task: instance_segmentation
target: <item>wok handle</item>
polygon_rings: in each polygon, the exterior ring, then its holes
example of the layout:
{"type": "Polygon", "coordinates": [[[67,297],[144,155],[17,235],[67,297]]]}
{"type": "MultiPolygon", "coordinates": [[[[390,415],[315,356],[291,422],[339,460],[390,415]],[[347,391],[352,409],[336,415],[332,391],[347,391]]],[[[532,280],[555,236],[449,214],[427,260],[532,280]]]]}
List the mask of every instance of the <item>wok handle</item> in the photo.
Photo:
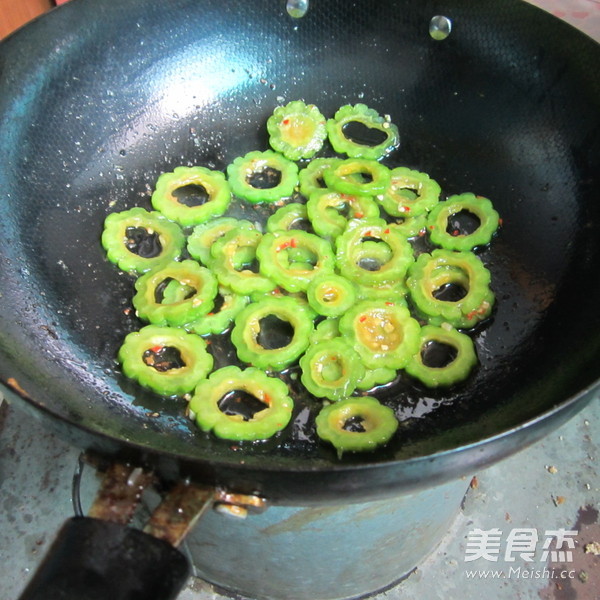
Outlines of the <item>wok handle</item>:
{"type": "Polygon", "coordinates": [[[186,557],[169,543],[139,530],[112,522],[89,517],[74,517],[67,521],[60,531],[57,538],[33,578],[18,600],[147,600],[174,600],[190,576],[190,566],[186,557]]]}

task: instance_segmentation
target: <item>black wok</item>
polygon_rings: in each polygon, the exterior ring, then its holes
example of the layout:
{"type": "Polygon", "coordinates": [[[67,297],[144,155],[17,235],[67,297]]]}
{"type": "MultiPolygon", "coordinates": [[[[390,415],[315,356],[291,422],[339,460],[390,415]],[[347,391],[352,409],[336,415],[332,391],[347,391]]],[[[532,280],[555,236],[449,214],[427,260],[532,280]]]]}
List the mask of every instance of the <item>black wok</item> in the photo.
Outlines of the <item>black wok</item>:
{"type": "Polygon", "coordinates": [[[106,456],[149,465],[168,481],[186,477],[243,491],[257,491],[275,502],[300,503],[379,497],[457,477],[518,450],[568,419],[597,393],[600,364],[600,47],[579,31],[518,0],[369,1],[314,0],[305,18],[288,17],[283,0],[209,1],[76,0],[24,28],[0,45],[0,381],[30,414],[41,417],[73,443],[106,456]],[[267,149],[264,123],[276,105],[296,99],[314,103],[329,117],[341,104],[363,102],[390,116],[400,129],[401,145],[388,162],[424,170],[439,182],[446,194],[471,191],[491,198],[504,219],[501,232],[481,257],[491,270],[498,302],[493,321],[476,336],[481,365],[468,383],[448,392],[428,392],[404,380],[379,394],[383,401],[396,408],[402,426],[390,447],[373,455],[336,457],[335,452],[317,441],[311,425],[319,403],[307,397],[298,402],[294,424],[274,441],[237,447],[203,434],[184,416],[185,403],[146,394],[121,376],[114,359],[125,333],[140,326],[129,308],[133,281],[106,261],[99,243],[103,220],[109,212],[149,203],[149,194],[159,174],[177,166],[197,164],[222,169],[236,157],[254,149],[267,149]],[[435,42],[427,32],[433,15],[449,16],[454,27],[448,39],[435,42]]]}

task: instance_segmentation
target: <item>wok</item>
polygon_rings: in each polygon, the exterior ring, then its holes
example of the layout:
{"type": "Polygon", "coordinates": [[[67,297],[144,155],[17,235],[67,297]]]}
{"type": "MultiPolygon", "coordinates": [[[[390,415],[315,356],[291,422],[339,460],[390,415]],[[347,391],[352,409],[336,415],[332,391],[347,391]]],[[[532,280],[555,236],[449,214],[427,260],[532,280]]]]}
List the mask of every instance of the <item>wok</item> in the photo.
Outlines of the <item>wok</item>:
{"type": "Polygon", "coordinates": [[[600,368],[600,47],[585,35],[532,6],[516,0],[365,1],[314,0],[303,19],[289,17],[284,2],[176,0],[166,3],[137,0],[76,0],[25,27],[0,45],[0,380],[11,398],[74,444],[105,457],[149,466],[168,482],[186,478],[265,496],[274,502],[298,504],[383,497],[449,480],[513,453],[567,420],[597,393],[600,368]],[[501,232],[481,257],[490,270],[498,301],[493,320],[475,337],[481,364],[469,382],[448,392],[425,391],[403,379],[378,395],[396,410],[402,426],[393,442],[381,452],[338,458],[332,449],[316,441],[313,424],[318,402],[299,397],[292,425],[273,441],[233,446],[201,432],[184,416],[185,402],[145,393],[122,377],[114,360],[124,334],[140,326],[129,308],[134,281],[107,262],[99,243],[104,218],[112,211],[149,205],[149,196],[159,174],[180,165],[202,165],[220,169],[250,150],[268,148],[264,124],[276,105],[296,99],[314,103],[329,117],[343,104],[361,102],[390,115],[400,129],[401,145],[388,162],[427,171],[447,194],[471,191],[491,198],[504,220],[501,232]],[[447,40],[433,40],[427,29],[434,14],[448,17],[454,26],[447,40]]]}

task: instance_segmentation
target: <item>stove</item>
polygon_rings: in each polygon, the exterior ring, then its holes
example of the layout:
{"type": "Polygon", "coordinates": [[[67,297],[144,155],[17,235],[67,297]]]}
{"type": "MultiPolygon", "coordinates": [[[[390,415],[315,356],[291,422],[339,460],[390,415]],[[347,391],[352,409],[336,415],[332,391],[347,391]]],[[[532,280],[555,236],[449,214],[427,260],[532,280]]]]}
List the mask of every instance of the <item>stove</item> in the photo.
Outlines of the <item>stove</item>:
{"type": "MultiPolygon", "coordinates": [[[[600,405],[597,399],[569,422],[536,444],[464,481],[464,488],[468,490],[457,515],[436,549],[405,579],[390,589],[374,596],[374,600],[435,600],[478,600],[483,597],[505,600],[540,598],[544,600],[598,600],[600,596],[600,452],[597,433],[600,429],[600,405]],[[557,532],[565,531],[562,551],[555,547],[557,532]]],[[[63,521],[74,515],[73,482],[79,466],[79,451],[66,444],[4,400],[0,409],[0,599],[16,600],[39,564],[63,521]]],[[[226,596],[202,579],[192,578],[178,600],[225,600],[226,596]]],[[[81,479],[80,501],[85,505],[97,483],[95,472],[90,468],[81,479]]]]}

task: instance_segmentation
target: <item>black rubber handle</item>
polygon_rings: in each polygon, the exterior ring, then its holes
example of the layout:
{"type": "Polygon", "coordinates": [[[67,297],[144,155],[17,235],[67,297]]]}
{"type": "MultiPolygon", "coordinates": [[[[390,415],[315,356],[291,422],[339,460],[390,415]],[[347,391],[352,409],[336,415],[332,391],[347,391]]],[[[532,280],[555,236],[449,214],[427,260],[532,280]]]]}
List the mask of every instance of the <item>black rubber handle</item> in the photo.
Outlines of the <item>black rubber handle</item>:
{"type": "Polygon", "coordinates": [[[66,522],[33,578],[21,596],[21,600],[174,600],[190,575],[190,565],[185,556],[165,541],[153,537],[139,530],[109,522],[87,517],[75,517],[66,522]]]}

